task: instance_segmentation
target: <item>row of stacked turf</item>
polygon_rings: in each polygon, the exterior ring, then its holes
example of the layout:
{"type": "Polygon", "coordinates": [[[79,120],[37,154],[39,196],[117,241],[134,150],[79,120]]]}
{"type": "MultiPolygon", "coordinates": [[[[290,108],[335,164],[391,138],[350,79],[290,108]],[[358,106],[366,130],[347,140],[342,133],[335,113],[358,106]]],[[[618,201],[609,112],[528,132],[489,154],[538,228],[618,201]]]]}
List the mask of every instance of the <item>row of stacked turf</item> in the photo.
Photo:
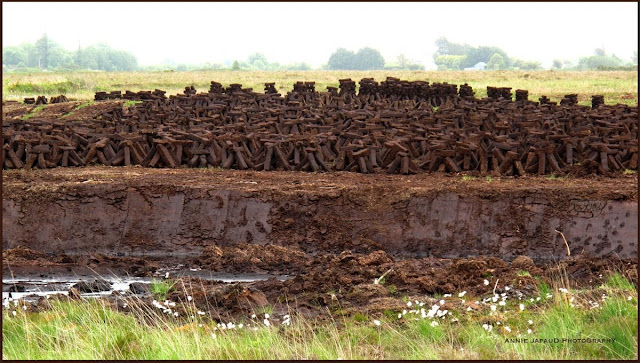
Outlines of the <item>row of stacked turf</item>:
{"type": "Polygon", "coordinates": [[[127,108],[117,102],[112,103],[109,110],[89,120],[69,122],[62,119],[10,119],[3,122],[3,168],[48,168],[92,165],[162,167],[215,167],[258,170],[345,171],[367,173],[403,173],[438,172],[505,175],[592,173],[611,175],[637,169],[638,108],[625,105],[605,105],[600,96],[596,96],[592,107],[578,105],[576,95],[568,95],[559,103],[529,101],[525,90],[516,90],[516,101],[511,100],[509,88],[488,88],[489,97],[477,99],[468,85],[433,84],[389,79],[379,84],[363,78],[358,95],[351,80],[341,80],[341,88],[316,93],[313,82],[298,82],[292,91],[283,96],[274,91],[273,84],[266,84],[265,93],[257,93],[236,83],[225,89],[218,83],[212,82],[209,92],[199,93],[192,87],[187,87],[184,94],[165,96],[163,91],[139,92],[141,102],[127,108]]]}

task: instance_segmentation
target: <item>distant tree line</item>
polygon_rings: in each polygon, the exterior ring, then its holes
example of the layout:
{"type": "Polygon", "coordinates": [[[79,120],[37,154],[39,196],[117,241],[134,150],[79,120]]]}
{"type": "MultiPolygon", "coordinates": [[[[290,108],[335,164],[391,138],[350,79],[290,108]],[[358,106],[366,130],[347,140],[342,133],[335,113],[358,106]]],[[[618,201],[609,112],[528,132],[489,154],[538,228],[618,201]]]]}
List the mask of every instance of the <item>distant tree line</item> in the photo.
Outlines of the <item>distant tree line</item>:
{"type": "MultiPolygon", "coordinates": [[[[537,61],[530,61],[517,59],[509,57],[505,51],[496,46],[484,46],[474,47],[467,44],[461,44],[448,41],[444,36],[435,41],[437,50],[432,57],[440,70],[460,70],[473,67],[480,62],[486,63],[486,69],[494,70],[507,69],[538,70],[542,68],[541,63],[537,61]]],[[[555,59],[552,63],[552,69],[579,70],[625,70],[638,69],[637,51],[635,51],[630,63],[614,55],[607,55],[604,49],[595,49],[595,55],[580,58],[577,64],[567,60],[555,59]]]]}
{"type": "Polygon", "coordinates": [[[109,45],[101,43],[85,47],[80,47],[74,51],[68,51],[45,34],[34,43],[24,43],[20,45],[3,47],[2,58],[3,67],[14,68],[36,68],[44,70],[77,70],[82,69],[112,71],[132,71],[138,68],[136,57],[131,52],[112,49],[109,45]]]}
{"type": "Polygon", "coordinates": [[[281,64],[278,62],[270,62],[264,54],[257,52],[249,55],[246,61],[235,61],[231,66],[232,70],[254,70],[277,71],[281,70],[302,71],[310,70],[312,69],[310,65],[304,62],[297,62],[286,64],[281,64]]]}
{"type": "Polygon", "coordinates": [[[423,70],[425,66],[409,61],[402,53],[398,58],[396,63],[386,63],[384,58],[378,50],[369,47],[365,47],[355,52],[348,50],[344,48],[340,48],[331,54],[327,64],[323,68],[330,70],[393,70],[400,69],[423,70]]]}
{"type": "Polygon", "coordinates": [[[441,37],[435,41],[437,49],[433,56],[434,61],[440,70],[461,70],[467,68],[471,68],[482,62],[486,64],[486,69],[494,70],[507,69],[522,69],[529,70],[542,69],[541,63],[537,61],[530,61],[517,59],[509,57],[507,53],[499,47],[491,46],[484,46],[474,47],[467,44],[461,44],[448,41],[445,37],[441,37]]]}

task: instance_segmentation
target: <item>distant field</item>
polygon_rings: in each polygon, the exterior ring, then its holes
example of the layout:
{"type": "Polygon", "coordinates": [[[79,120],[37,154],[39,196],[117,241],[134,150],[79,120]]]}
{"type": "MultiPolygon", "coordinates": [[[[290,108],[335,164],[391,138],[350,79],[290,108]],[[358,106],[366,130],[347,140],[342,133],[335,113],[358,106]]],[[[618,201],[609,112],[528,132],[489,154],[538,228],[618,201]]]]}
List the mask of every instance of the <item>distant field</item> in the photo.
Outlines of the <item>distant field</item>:
{"type": "Polygon", "coordinates": [[[253,88],[257,92],[263,92],[265,82],[276,82],[276,88],[282,93],[289,92],[296,81],[315,81],[317,91],[325,91],[327,86],[338,86],[338,79],[349,78],[358,81],[365,77],[372,77],[377,81],[383,81],[388,75],[405,80],[425,80],[431,82],[446,82],[459,85],[467,82],[476,91],[476,97],[485,97],[487,86],[506,87],[529,90],[529,99],[536,100],[544,94],[553,101],[559,101],[565,94],[578,93],[580,104],[589,105],[591,95],[598,94],[604,95],[606,104],[624,103],[630,105],[638,105],[638,71],[598,71],[576,72],[552,71],[496,71],[474,72],[452,71],[227,71],[158,72],[122,72],[116,73],[94,72],[19,74],[3,74],[3,100],[18,100],[43,94],[49,97],[64,93],[70,100],[92,100],[96,91],[128,90],[133,91],[160,89],[165,90],[169,95],[181,93],[185,86],[194,85],[199,92],[206,92],[212,79],[226,86],[231,83],[240,83],[245,87],[253,88]]]}

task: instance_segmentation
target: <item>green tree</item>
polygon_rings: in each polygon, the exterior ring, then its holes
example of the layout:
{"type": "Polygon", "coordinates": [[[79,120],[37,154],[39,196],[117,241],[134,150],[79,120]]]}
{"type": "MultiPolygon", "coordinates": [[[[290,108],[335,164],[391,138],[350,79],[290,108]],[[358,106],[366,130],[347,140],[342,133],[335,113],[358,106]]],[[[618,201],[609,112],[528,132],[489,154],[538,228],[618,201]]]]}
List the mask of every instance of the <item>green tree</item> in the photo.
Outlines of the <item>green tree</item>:
{"type": "Polygon", "coordinates": [[[614,68],[619,67],[623,65],[622,61],[616,57],[611,56],[593,55],[595,56],[584,57],[579,59],[578,66],[576,66],[580,69],[587,69],[610,68],[614,68]]]}
{"type": "Polygon", "coordinates": [[[236,60],[235,59],[232,65],[232,70],[240,70],[240,66],[238,61],[236,60]]]}
{"type": "Polygon", "coordinates": [[[604,49],[602,48],[598,48],[594,50],[595,54],[595,55],[600,56],[606,56],[606,53],[604,49]]]}
{"type": "Polygon", "coordinates": [[[266,56],[261,53],[254,53],[248,56],[248,63],[253,64],[254,64],[258,61],[262,62],[263,65],[268,65],[269,62],[268,61],[266,57],[266,56]]]}
{"type": "Polygon", "coordinates": [[[504,69],[506,66],[504,59],[500,54],[496,53],[488,60],[487,64],[487,68],[493,70],[504,69]]]}
{"type": "Polygon", "coordinates": [[[397,58],[398,63],[402,69],[406,69],[409,63],[410,63],[409,61],[404,54],[400,54],[397,58]]]}
{"type": "Polygon", "coordinates": [[[355,55],[354,59],[354,63],[355,69],[360,70],[375,70],[384,68],[385,61],[383,57],[378,50],[368,47],[366,47],[359,50],[355,55]]]}
{"type": "Polygon", "coordinates": [[[553,60],[552,67],[554,69],[562,69],[563,65],[564,65],[562,61],[563,60],[558,59],[554,59],[556,60],[553,60]]]}
{"type": "Polygon", "coordinates": [[[450,42],[444,37],[439,37],[435,42],[437,49],[436,53],[434,55],[434,59],[441,55],[466,55],[473,47],[467,44],[462,44],[450,42]]]}
{"type": "Polygon", "coordinates": [[[462,64],[464,63],[467,56],[463,55],[439,55],[435,60],[436,65],[437,65],[439,70],[462,70],[462,64]]]}
{"type": "Polygon", "coordinates": [[[338,48],[330,57],[328,63],[328,70],[346,70],[353,69],[355,56],[354,52],[347,50],[343,48],[338,48]]]}
{"type": "Polygon", "coordinates": [[[467,53],[467,57],[461,66],[464,68],[473,66],[479,62],[484,62],[488,64],[493,55],[497,54],[501,56],[504,62],[504,66],[501,68],[507,68],[511,66],[511,61],[506,52],[501,49],[497,47],[489,46],[482,46],[470,49],[467,53]]]}
{"type": "Polygon", "coordinates": [[[27,57],[25,50],[20,47],[14,46],[10,46],[12,47],[7,47],[3,48],[2,55],[2,61],[3,65],[9,65],[16,66],[21,63],[26,63],[27,57]]]}
{"type": "Polygon", "coordinates": [[[39,66],[44,69],[48,69],[49,65],[49,59],[52,47],[54,46],[48,37],[46,33],[40,38],[36,41],[35,46],[39,60],[39,66]]]}
{"type": "Polygon", "coordinates": [[[261,70],[265,70],[266,66],[264,62],[260,60],[255,60],[252,64],[256,69],[261,70]]]}
{"type": "Polygon", "coordinates": [[[513,59],[512,62],[512,66],[513,68],[517,68],[523,70],[535,70],[542,69],[542,66],[540,62],[536,61],[529,61],[517,59],[513,59]]]}

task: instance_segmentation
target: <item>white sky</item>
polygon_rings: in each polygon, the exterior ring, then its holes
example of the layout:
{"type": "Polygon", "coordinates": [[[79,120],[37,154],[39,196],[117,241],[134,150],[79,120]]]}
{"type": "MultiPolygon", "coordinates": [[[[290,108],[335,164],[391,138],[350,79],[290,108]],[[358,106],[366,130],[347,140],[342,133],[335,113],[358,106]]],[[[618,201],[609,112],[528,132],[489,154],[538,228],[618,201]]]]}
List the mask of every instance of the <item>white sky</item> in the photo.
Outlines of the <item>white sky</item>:
{"type": "Polygon", "coordinates": [[[327,62],[332,52],[340,46],[355,51],[367,45],[380,50],[387,62],[394,62],[400,53],[431,68],[435,39],[443,35],[453,42],[501,47],[511,57],[540,61],[548,67],[555,58],[574,60],[592,54],[595,48],[604,47],[607,52],[628,60],[638,47],[638,3],[586,2],[582,3],[266,3],[2,3],[2,45],[17,45],[23,42],[33,42],[45,33],[69,50],[103,41],[115,48],[132,51],[141,65],[158,64],[170,59],[178,63],[217,63],[236,59],[245,60],[252,52],[261,52],[272,62],[288,63],[304,61],[315,67],[327,62]]]}

